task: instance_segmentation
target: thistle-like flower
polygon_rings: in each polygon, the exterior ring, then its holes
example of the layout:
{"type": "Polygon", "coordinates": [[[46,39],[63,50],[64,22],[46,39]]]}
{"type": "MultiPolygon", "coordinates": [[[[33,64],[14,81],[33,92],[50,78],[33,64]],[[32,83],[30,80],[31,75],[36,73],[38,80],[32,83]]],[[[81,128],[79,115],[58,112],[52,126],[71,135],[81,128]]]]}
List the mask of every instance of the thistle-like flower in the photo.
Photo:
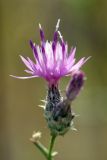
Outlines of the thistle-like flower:
{"type": "Polygon", "coordinates": [[[75,61],[75,56],[76,48],[71,48],[71,50],[69,54],[68,53],[68,46],[67,42],[65,42],[59,30],[59,26],[60,20],[58,20],[54,34],[53,39],[51,42],[46,41],[45,38],[43,30],[40,24],[39,25],[41,41],[41,45],[40,46],[36,45],[30,39],[30,45],[33,52],[35,62],[32,61],[29,57],[25,58],[22,56],[20,56],[27,69],[24,71],[30,74],[31,75],[26,77],[12,76],[13,77],[21,79],[26,79],[30,78],[41,77],[45,79],[48,83],[48,89],[46,99],[46,100],[42,101],[46,104],[41,106],[44,108],[44,115],[48,125],[52,137],[49,150],[41,144],[39,140],[36,138],[40,138],[41,134],[40,132],[34,133],[31,139],[31,140],[42,153],[43,153],[47,160],[52,160],[53,156],[56,155],[56,152],[52,152],[53,145],[56,137],[58,135],[64,135],[70,128],[74,129],[72,125],[73,123],[73,119],[75,116],[74,112],[72,110],[71,106],[72,102],[77,96],[83,86],[84,82],[84,79],[85,75],[80,69],[82,66],[90,57],[86,58],[84,57],[80,59],[76,64],[75,61]],[[72,77],[66,90],[66,93],[64,98],[62,97],[58,86],[60,78],[64,76],[70,76],[72,77]]]}
{"type": "Polygon", "coordinates": [[[13,76],[13,77],[21,79],[26,79],[30,78],[41,77],[48,81],[49,86],[54,84],[55,85],[56,85],[61,77],[66,76],[71,76],[74,72],[78,71],[81,67],[89,58],[85,59],[85,57],[81,58],[76,64],[75,61],[75,56],[76,48],[71,48],[71,50],[69,54],[68,53],[68,46],[67,42],[65,42],[59,30],[58,30],[59,28],[60,18],[57,23],[53,38],[54,39],[50,42],[46,41],[45,38],[43,30],[40,24],[39,25],[41,41],[41,45],[39,46],[34,44],[30,39],[30,45],[33,52],[35,62],[32,61],[29,57],[25,58],[22,56],[20,56],[23,62],[26,66],[28,68],[24,71],[30,74],[32,76],[23,77],[13,76]],[[60,41],[58,41],[58,36],[60,39],[60,41]]]}

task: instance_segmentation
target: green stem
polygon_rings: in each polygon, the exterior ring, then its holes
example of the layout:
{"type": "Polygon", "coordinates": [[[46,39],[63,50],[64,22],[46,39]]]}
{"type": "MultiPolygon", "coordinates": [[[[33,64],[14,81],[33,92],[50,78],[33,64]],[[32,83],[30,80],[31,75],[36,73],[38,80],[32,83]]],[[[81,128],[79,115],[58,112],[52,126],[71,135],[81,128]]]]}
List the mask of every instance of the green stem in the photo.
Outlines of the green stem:
{"type": "Polygon", "coordinates": [[[38,140],[37,142],[33,142],[36,147],[42,152],[40,153],[44,153],[43,154],[46,158],[47,160],[48,158],[48,149],[42,145],[38,140]]]}
{"type": "Polygon", "coordinates": [[[56,135],[52,135],[50,144],[49,151],[48,160],[52,160],[52,151],[56,137],[56,135]]]}

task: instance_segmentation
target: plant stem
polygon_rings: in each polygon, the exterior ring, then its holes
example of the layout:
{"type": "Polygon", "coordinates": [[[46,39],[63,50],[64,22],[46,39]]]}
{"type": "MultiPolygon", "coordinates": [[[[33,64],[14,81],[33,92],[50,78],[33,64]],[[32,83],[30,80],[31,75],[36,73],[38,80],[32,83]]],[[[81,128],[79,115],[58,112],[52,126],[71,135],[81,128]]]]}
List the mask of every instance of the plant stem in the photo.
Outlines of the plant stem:
{"type": "Polygon", "coordinates": [[[34,142],[35,141],[32,141],[33,143],[41,152],[46,158],[47,159],[48,159],[48,155],[49,153],[47,148],[38,141],[34,142]]]}
{"type": "Polygon", "coordinates": [[[52,151],[56,137],[56,135],[52,135],[50,144],[49,151],[48,160],[52,160],[52,151]]]}

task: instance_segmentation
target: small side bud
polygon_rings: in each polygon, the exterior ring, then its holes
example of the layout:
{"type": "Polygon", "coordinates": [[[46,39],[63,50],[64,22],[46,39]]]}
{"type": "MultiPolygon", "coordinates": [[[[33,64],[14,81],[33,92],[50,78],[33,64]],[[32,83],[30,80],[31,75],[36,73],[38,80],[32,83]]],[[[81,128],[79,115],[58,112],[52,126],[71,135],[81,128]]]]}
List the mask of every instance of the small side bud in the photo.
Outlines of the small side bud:
{"type": "Polygon", "coordinates": [[[73,77],[68,86],[66,90],[66,94],[67,98],[71,101],[74,100],[79,93],[82,87],[83,87],[85,76],[83,72],[76,72],[78,73],[74,73],[73,77]]]}
{"type": "Polygon", "coordinates": [[[41,137],[41,133],[42,134],[40,131],[36,132],[34,131],[30,140],[34,143],[34,142],[38,141],[41,137]]]}
{"type": "Polygon", "coordinates": [[[52,157],[56,156],[56,155],[59,153],[55,151],[53,152],[52,153],[52,157]]]}

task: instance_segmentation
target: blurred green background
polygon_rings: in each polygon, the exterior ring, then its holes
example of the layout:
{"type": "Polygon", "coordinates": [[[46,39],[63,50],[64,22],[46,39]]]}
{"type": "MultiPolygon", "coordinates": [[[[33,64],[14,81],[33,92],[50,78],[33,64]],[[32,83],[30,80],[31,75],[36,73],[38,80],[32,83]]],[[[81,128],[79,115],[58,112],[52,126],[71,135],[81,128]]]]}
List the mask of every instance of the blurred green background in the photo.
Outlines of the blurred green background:
{"type": "MultiPolygon", "coordinates": [[[[92,57],[82,69],[86,72],[87,78],[84,89],[73,105],[73,110],[81,116],[75,119],[75,125],[79,132],[70,132],[66,134],[64,138],[60,137],[58,138],[54,149],[60,153],[56,156],[56,160],[107,160],[107,1],[105,0],[31,0],[0,0],[0,42],[1,46],[0,51],[1,76],[0,81],[1,86],[0,91],[0,160],[41,160],[45,159],[29,140],[32,134],[33,130],[42,131],[43,135],[41,140],[47,147],[49,142],[49,131],[46,126],[46,123],[44,119],[42,109],[37,106],[42,103],[39,101],[44,98],[46,94],[46,83],[41,79],[20,80],[9,77],[9,74],[20,75],[26,75],[23,71],[25,67],[20,60],[19,55],[33,57],[28,43],[30,38],[37,43],[39,43],[38,23],[40,22],[44,28],[47,39],[51,40],[52,38],[56,23],[59,17],[61,20],[60,29],[64,37],[64,39],[68,41],[69,45],[69,50],[72,45],[77,47],[77,59],[84,56],[88,57],[91,55],[92,57]]],[[[60,85],[61,90],[64,91],[69,79],[70,78],[63,78],[60,85]]]]}

